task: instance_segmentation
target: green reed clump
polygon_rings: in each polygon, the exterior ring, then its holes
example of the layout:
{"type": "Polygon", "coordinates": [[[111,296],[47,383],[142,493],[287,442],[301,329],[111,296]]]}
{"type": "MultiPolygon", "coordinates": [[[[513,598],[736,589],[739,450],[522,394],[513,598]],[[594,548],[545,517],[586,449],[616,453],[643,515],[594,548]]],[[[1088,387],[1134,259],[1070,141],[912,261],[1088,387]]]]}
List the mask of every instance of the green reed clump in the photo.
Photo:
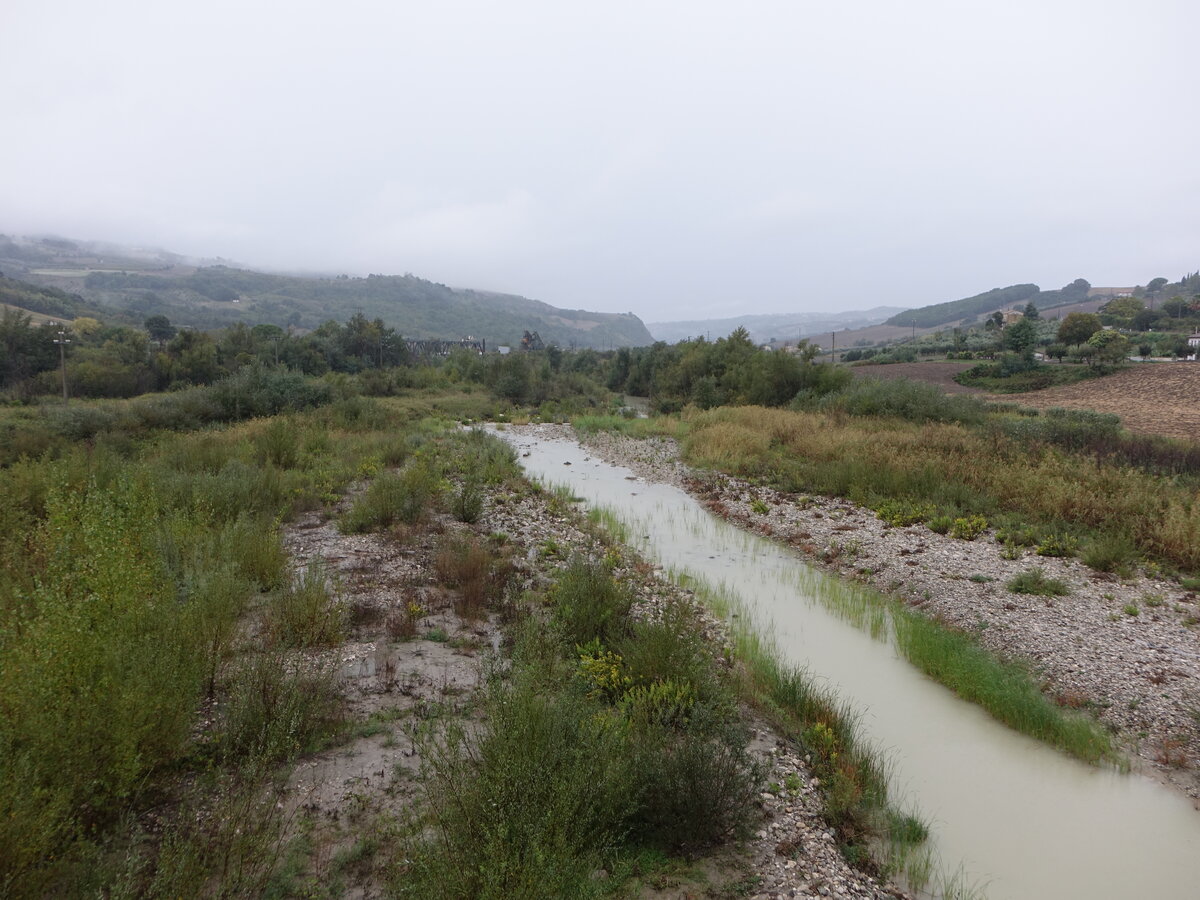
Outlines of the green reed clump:
{"type": "Polygon", "coordinates": [[[967,700],[978,704],[999,721],[1088,762],[1114,761],[1118,758],[1108,733],[1095,721],[1083,715],[1070,713],[1055,704],[1042,693],[1028,673],[1015,665],[997,660],[965,634],[953,631],[916,613],[905,611],[895,617],[896,641],[904,655],[916,666],[967,700]]]}

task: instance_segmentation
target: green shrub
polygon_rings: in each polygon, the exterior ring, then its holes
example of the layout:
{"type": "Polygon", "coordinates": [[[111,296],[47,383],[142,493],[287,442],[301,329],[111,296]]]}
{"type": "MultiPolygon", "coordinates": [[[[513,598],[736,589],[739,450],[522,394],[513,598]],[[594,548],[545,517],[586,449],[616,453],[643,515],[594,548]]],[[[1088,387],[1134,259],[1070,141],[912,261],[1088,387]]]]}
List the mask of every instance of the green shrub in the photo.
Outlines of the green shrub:
{"type": "Polygon", "coordinates": [[[949,533],[955,522],[954,517],[947,515],[940,515],[932,517],[928,520],[927,525],[932,532],[944,535],[949,533]]]}
{"type": "Polygon", "coordinates": [[[511,685],[494,684],[487,699],[488,728],[471,736],[460,731],[426,750],[435,785],[428,793],[431,840],[409,850],[410,868],[392,887],[399,896],[462,898],[538,898],[599,896],[605,888],[591,874],[609,864],[637,802],[635,781],[631,779],[627,739],[621,729],[606,726],[596,704],[569,690],[546,691],[537,679],[517,670],[511,685]]]}
{"type": "Polygon", "coordinates": [[[469,475],[464,478],[451,500],[451,509],[456,518],[460,521],[469,524],[475,524],[482,514],[484,503],[483,493],[478,480],[475,476],[469,475]]]}
{"type": "Polygon", "coordinates": [[[294,468],[300,459],[298,430],[293,422],[285,418],[273,418],[257,436],[256,443],[259,456],[269,464],[286,469],[294,468]]]}
{"type": "Polygon", "coordinates": [[[423,518],[441,490],[439,480],[429,464],[423,459],[414,460],[399,474],[385,473],[378,476],[339,521],[339,526],[344,533],[359,533],[382,530],[396,523],[415,524],[423,518]]]}
{"type": "Polygon", "coordinates": [[[1067,584],[1059,579],[1048,578],[1042,569],[1034,568],[1018,574],[1011,579],[1007,584],[1008,589],[1013,593],[1046,596],[1062,596],[1069,593],[1069,588],[1067,584]]]}
{"type": "Polygon", "coordinates": [[[1050,534],[1043,537],[1035,551],[1037,555],[1045,557],[1071,557],[1075,555],[1078,545],[1077,539],[1069,535],[1055,534],[1050,534]]]}
{"type": "Polygon", "coordinates": [[[597,639],[607,646],[613,645],[630,631],[629,614],[634,600],[628,590],[613,579],[608,569],[600,563],[576,558],[562,574],[550,595],[553,605],[553,622],[568,646],[585,645],[597,639]]]}
{"type": "Polygon", "coordinates": [[[889,499],[883,501],[874,507],[875,512],[880,520],[893,527],[904,527],[923,522],[932,516],[935,510],[928,504],[922,504],[900,499],[889,499]]]}
{"type": "Polygon", "coordinates": [[[266,627],[274,642],[281,647],[297,648],[333,646],[343,638],[346,615],[345,605],[332,594],[324,568],[320,561],[313,560],[304,573],[286,590],[275,597],[266,614],[266,627]]]}
{"type": "Polygon", "coordinates": [[[819,403],[819,408],[828,411],[838,411],[857,416],[891,416],[913,422],[954,422],[973,425],[984,420],[985,408],[981,402],[969,396],[946,394],[933,385],[906,379],[855,378],[839,391],[828,395],[819,403]]]}
{"type": "Polygon", "coordinates": [[[225,760],[270,764],[291,759],[340,725],[340,704],[334,668],[306,661],[298,662],[279,652],[258,654],[245,661],[234,671],[215,744],[225,760]]]}
{"type": "Polygon", "coordinates": [[[1080,555],[1082,561],[1095,571],[1128,573],[1137,559],[1137,549],[1133,542],[1124,534],[1101,534],[1088,543],[1080,555]]]}

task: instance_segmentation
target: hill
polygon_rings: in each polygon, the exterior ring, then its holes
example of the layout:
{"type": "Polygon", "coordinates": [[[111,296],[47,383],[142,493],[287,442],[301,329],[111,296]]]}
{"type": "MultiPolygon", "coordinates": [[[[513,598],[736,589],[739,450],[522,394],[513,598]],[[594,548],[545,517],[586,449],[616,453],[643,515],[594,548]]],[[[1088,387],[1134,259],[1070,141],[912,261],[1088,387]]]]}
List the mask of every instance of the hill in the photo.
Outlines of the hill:
{"type": "Polygon", "coordinates": [[[1021,306],[1031,302],[1041,311],[1087,300],[1091,286],[1085,279],[1078,279],[1056,291],[1041,291],[1038,285],[1030,283],[1013,285],[1003,288],[995,288],[969,297],[939,303],[906,311],[891,317],[885,324],[897,326],[915,326],[919,328],[930,328],[963,322],[994,311],[1021,306]]]}
{"type": "Polygon", "coordinates": [[[220,262],[193,261],[173,253],[51,238],[16,239],[0,236],[0,269],[40,287],[77,295],[83,303],[138,322],[151,315],[166,315],[174,324],[208,329],[241,323],[312,329],[331,319],[343,321],[360,312],[371,320],[376,318],[410,338],[440,339],[483,338],[490,344],[516,344],[525,331],[537,331],[545,343],[600,348],[649,345],[654,339],[637,316],[564,309],[516,295],[453,288],[411,275],[325,276],[268,273],[220,262]]]}
{"type": "Polygon", "coordinates": [[[792,340],[811,337],[827,332],[864,328],[881,323],[890,316],[902,312],[901,308],[880,306],[869,310],[838,313],[800,313],[745,315],[721,319],[691,320],[650,323],[646,326],[655,339],[672,343],[691,337],[703,335],[715,339],[727,336],[740,327],[746,328],[755,343],[764,343],[774,340],[792,340]]]}

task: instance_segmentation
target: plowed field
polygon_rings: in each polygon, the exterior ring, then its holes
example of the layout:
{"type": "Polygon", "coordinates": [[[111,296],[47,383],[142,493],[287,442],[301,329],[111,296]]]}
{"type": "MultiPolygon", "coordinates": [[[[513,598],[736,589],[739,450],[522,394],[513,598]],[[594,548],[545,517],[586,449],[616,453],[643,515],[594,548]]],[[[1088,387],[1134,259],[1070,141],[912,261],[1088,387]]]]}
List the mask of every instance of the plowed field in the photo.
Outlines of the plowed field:
{"type": "Polygon", "coordinates": [[[1008,395],[994,399],[1042,409],[1056,407],[1089,409],[1116,414],[1131,431],[1165,435],[1200,442],[1200,362],[1174,362],[1136,365],[1109,376],[1031,393],[1008,395]]]}
{"type": "Polygon", "coordinates": [[[949,393],[973,393],[1003,403],[1011,403],[1042,409],[1057,407],[1087,409],[1116,414],[1131,431],[1200,441],[1200,362],[1179,362],[1133,365],[1113,375],[1040,391],[1021,394],[987,395],[975,389],[962,386],[953,381],[954,375],[974,364],[955,362],[935,362],[855,367],[854,373],[882,378],[905,378],[932,383],[949,393]]]}

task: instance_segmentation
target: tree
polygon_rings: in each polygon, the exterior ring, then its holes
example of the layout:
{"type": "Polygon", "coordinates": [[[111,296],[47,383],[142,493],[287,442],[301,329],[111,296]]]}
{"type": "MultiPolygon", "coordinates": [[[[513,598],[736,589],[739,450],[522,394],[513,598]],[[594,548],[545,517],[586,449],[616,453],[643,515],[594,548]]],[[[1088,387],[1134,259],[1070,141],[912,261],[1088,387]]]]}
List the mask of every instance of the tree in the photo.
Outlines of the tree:
{"type": "Polygon", "coordinates": [[[1037,342],[1037,331],[1032,319],[1026,317],[1006,328],[1003,333],[1002,342],[1005,348],[1023,355],[1030,355],[1037,342]]]}
{"type": "Polygon", "coordinates": [[[1045,354],[1047,357],[1057,359],[1061,363],[1063,359],[1068,353],[1068,349],[1065,344],[1056,342],[1049,345],[1046,349],[1045,354]]]}
{"type": "Polygon", "coordinates": [[[1092,335],[1101,330],[1102,325],[1098,316],[1093,314],[1074,312],[1068,314],[1063,320],[1059,327],[1057,334],[1057,341],[1069,345],[1079,345],[1085,343],[1092,335]]]}
{"type": "Polygon", "coordinates": [[[1032,301],[1029,301],[1026,305],[1023,312],[1025,319],[1037,319],[1040,317],[1040,313],[1038,309],[1032,301]]]}
{"type": "Polygon", "coordinates": [[[1130,326],[1137,331],[1147,331],[1151,329],[1161,316],[1161,312],[1147,308],[1143,308],[1134,315],[1130,326]]]}
{"type": "Polygon", "coordinates": [[[1145,305],[1140,299],[1132,297],[1120,297],[1109,301],[1101,310],[1102,316],[1108,319],[1110,323],[1122,327],[1130,327],[1138,313],[1145,309],[1145,305]]]}
{"type": "Polygon", "coordinates": [[[176,329],[165,315],[150,315],[144,322],[144,327],[152,339],[161,344],[172,339],[176,333],[176,329]]]}
{"type": "Polygon", "coordinates": [[[1169,283],[1167,278],[1163,277],[1156,277],[1149,282],[1146,287],[1146,293],[1154,293],[1160,290],[1169,283]]]}
{"type": "Polygon", "coordinates": [[[1190,304],[1182,297],[1177,295],[1172,297],[1163,303],[1161,308],[1162,312],[1174,318],[1181,318],[1190,313],[1190,304]]]}
{"type": "Polygon", "coordinates": [[[1123,362],[1129,353],[1129,343],[1125,336],[1116,331],[1108,330],[1103,330],[1096,332],[1088,338],[1087,344],[1094,349],[1095,359],[1101,364],[1117,365],[1123,362]]]}

